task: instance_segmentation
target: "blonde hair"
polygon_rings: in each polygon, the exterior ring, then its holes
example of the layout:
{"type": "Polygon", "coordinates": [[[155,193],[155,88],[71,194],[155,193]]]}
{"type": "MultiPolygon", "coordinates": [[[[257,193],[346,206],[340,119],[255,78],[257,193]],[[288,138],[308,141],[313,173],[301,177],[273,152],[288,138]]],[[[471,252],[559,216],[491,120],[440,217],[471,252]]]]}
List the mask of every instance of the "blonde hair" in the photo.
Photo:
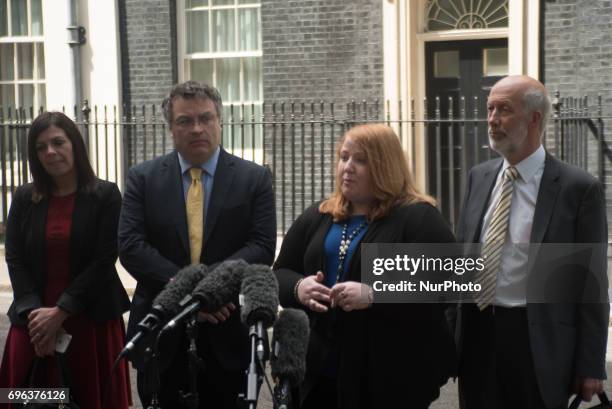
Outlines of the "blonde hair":
{"type": "MultiPolygon", "coordinates": [[[[369,210],[367,216],[368,222],[386,216],[393,207],[420,202],[424,202],[435,205],[435,199],[421,192],[415,184],[410,171],[407,160],[397,136],[391,128],[383,124],[367,124],[353,127],[344,134],[337,145],[336,154],[336,169],[338,162],[341,148],[345,140],[350,137],[352,141],[363,151],[372,183],[372,193],[374,197],[374,201],[369,210]]],[[[343,195],[341,189],[341,176],[336,173],[336,187],[331,196],[320,204],[319,209],[321,213],[332,214],[334,221],[344,220],[351,215],[351,204],[343,195]]]]}

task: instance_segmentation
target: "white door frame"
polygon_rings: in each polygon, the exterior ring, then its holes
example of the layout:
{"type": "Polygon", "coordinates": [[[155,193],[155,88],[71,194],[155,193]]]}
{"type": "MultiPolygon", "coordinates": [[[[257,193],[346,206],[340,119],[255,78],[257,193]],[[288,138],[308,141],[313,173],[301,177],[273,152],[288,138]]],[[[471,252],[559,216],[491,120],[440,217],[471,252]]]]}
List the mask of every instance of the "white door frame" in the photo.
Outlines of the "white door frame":
{"type": "MultiPolygon", "coordinates": [[[[410,100],[415,99],[415,118],[423,118],[423,99],[426,95],[425,72],[425,43],[432,41],[474,40],[502,38],[508,38],[509,58],[509,74],[525,74],[538,79],[540,63],[539,59],[540,45],[539,31],[540,27],[540,0],[509,0],[509,27],[501,28],[470,30],[454,30],[431,32],[425,32],[425,11],[427,0],[383,0],[384,95],[386,100],[390,101],[390,113],[392,118],[397,118],[399,114],[398,101],[402,101],[402,118],[408,118],[410,114],[410,100]]],[[[414,161],[415,176],[417,183],[421,188],[425,188],[426,174],[425,144],[421,137],[415,139],[407,128],[407,137],[403,138],[402,143],[410,159],[414,161]]],[[[415,128],[417,136],[423,134],[423,126],[418,124],[415,128]]]]}

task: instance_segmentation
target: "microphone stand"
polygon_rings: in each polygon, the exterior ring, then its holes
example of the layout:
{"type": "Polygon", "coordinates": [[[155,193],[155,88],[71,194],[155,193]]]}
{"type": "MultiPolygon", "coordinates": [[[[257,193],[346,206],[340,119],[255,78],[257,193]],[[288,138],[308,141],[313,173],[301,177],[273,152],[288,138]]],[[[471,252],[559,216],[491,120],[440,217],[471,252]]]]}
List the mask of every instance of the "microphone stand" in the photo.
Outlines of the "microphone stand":
{"type": "Polygon", "coordinates": [[[158,365],[158,338],[156,338],[153,348],[149,347],[145,348],[144,367],[144,374],[145,394],[150,394],[151,398],[151,401],[147,409],[160,409],[158,398],[157,394],[160,386],[159,370],[158,365]]]}
{"type": "Polygon", "coordinates": [[[240,394],[239,399],[242,403],[241,407],[248,407],[248,409],[255,409],[257,405],[257,400],[261,385],[263,381],[263,374],[258,371],[257,363],[261,364],[262,369],[265,368],[265,355],[264,342],[267,342],[267,332],[260,321],[257,324],[250,326],[249,332],[250,344],[250,362],[247,371],[247,389],[246,394],[240,394]]]}
{"type": "Polygon", "coordinates": [[[189,392],[185,393],[180,391],[181,400],[186,404],[189,409],[197,409],[199,405],[199,397],[197,383],[198,371],[203,368],[203,363],[197,352],[197,348],[196,341],[198,329],[197,326],[197,311],[193,311],[186,323],[186,332],[189,342],[189,347],[187,351],[188,359],[189,381],[189,392]]]}

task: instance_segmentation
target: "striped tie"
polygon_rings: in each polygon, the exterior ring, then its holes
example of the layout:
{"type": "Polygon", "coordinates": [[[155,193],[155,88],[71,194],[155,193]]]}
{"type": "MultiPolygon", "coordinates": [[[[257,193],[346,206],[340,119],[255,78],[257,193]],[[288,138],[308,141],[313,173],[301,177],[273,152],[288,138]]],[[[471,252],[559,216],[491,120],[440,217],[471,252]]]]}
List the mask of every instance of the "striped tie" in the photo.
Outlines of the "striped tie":
{"type": "Polygon", "coordinates": [[[518,178],[518,173],[515,167],[511,166],[505,170],[501,190],[501,194],[497,203],[486,234],[482,254],[484,258],[484,269],[475,275],[475,282],[481,284],[482,288],[480,292],[476,294],[475,299],[477,305],[480,310],[484,310],[493,301],[495,294],[497,279],[497,275],[500,269],[501,257],[502,250],[506,239],[514,182],[518,178]]]}

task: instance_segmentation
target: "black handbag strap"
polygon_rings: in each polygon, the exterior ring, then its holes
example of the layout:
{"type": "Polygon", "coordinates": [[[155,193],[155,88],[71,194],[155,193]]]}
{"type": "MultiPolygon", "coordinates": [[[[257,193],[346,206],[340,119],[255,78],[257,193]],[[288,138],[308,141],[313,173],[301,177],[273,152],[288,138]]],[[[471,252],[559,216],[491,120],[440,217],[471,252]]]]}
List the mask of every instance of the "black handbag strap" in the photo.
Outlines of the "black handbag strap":
{"type": "Polygon", "coordinates": [[[25,383],[22,386],[25,388],[32,387],[34,386],[35,378],[41,360],[39,357],[35,357],[32,362],[29,369],[25,379],[25,383]]]}
{"type": "MultiPolygon", "coordinates": [[[[579,405],[581,404],[582,400],[578,394],[574,399],[570,405],[568,409],[578,409],[579,405]]],[[[610,405],[610,402],[605,392],[603,392],[598,394],[598,397],[602,405],[610,405]]]]}
{"type": "Polygon", "coordinates": [[[67,388],[72,389],[71,385],[72,385],[71,381],[70,372],[68,367],[65,362],[65,354],[56,352],[55,354],[59,371],[60,386],[67,388]]]}
{"type": "MultiPolygon", "coordinates": [[[[58,368],[59,382],[59,387],[71,389],[70,372],[65,362],[65,354],[56,352],[55,355],[58,368]]],[[[43,363],[43,358],[35,357],[31,365],[26,378],[26,384],[22,387],[29,387],[38,386],[34,384],[36,380],[36,375],[40,369],[43,363]]]]}

